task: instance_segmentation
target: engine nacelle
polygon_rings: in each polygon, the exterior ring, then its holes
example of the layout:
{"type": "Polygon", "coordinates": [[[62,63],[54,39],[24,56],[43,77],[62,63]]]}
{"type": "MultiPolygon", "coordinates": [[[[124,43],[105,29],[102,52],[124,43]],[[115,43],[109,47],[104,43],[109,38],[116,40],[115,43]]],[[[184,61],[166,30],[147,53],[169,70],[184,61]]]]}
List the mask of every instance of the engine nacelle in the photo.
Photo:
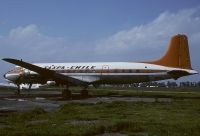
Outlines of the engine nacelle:
{"type": "Polygon", "coordinates": [[[23,75],[28,76],[26,75],[30,75],[30,70],[26,69],[24,69],[23,75]]]}
{"type": "Polygon", "coordinates": [[[54,81],[47,81],[46,83],[47,85],[51,85],[52,86],[56,84],[56,82],[54,81]]]}

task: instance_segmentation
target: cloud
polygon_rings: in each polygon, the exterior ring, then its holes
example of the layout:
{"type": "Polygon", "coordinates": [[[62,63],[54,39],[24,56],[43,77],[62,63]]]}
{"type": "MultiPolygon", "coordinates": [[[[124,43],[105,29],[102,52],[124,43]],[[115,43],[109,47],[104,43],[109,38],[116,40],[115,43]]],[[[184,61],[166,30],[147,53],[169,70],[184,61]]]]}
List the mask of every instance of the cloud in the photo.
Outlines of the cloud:
{"type": "MultiPolygon", "coordinates": [[[[195,8],[182,10],[175,13],[170,12],[166,11],[162,13],[156,18],[150,22],[146,24],[135,26],[127,30],[122,30],[104,39],[100,40],[96,43],[95,52],[100,56],[104,56],[105,59],[110,57],[114,60],[132,61],[136,60],[136,61],[157,59],[157,58],[162,56],[168,47],[171,36],[181,33],[188,35],[190,47],[190,52],[192,64],[194,69],[200,72],[200,63],[199,59],[200,41],[200,7],[195,8]]],[[[196,75],[181,79],[184,80],[197,81],[200,79],[199,75],[196,75]]]]}
{"type": "MultiPolygon", "coordinates": [[[[150,22],[146,24],[135,26],[127,30],[122,30],[110,36],[103,39],[99,39],[98,41],[88,41],[88,43],[84,42],[71,41],[66,37],[60,37],[50,36],[41,32],[40,28],[36,24],[32,24],[25,26],[21,26],[14,28],[9,31],[7,35],[0,35],[0,58],[11,57],[28,60],[30,62],[57,62],[88,61],[128,61],[158,58],[160,56],[166,51],[167,45],[172,35],[176,34],[181,33],[188,35],[190,44],[190,49],[194,68],[200,71],[199,53],[200,47],[199,45],[200,41],[200,9],[198,6],[197,8],[187,9],[179,11],[174,13],[167,11],[162,13],[156,18],[150,22]]],[[[7,65],[1,68],[4,73],[7,69],[7,65]]],[[[0,64],[1,66],[4,64],[1,60],[0,64]]]]}
{"type": "MultiPolygon", "coordinates": [[[[197,46],[197,43],[200,43],[200,26],[200,15],[198,14],[200,10],[199,7],[198,8],[188,9],[179,11],[176,13],[169,12],[167,11],[162,13],[156,18],[152,21],[146,24],[132,27],[128,30],[123,30],[116,33],[109,37],[104,39],[97,42],[96,46],[95,51],[97,54],[107,56],[108,54],[112,56],[116,56],[115,58],[121,54],[129,56],[137,56],[134,58],[138,59],[143,58],[149,56],[153,58],[156,57],[157,53],[155,52],[162,52],[158,55],[160,55],[163,53],[162,48],[166,49],[169,41],[171,37],[172,36],[179,33],[183,33],[189,36],[190,39],[195,41],[195,44],[192,46],[197,46]]],[[[135,57],[130,57],[133,58],[135,57]]]]}
{"type": "Polygon", "coordinates": [[[20,26],[11,30],[7,36],[1,36],[0,39],[0,47],[2,48],[1,52],[0,50],[1,56],[10,57],[24,58],[29,59],[33,58],[37,60],[44,58],[47,58],[55,54],[56,49],[58,49],[62,50],[67,42],[66,38],[58,37],[52,37],[42,34],[39,30],[38,26],[33,24],[29,25],[24,27],[20,26]]]}
{"type": "Polygon", "coordinates": [[[105,61],[132,60],[139,60],[143,59],[148,58],[152,59],[162,55],[166,49],[169,41],[172,35],[179,33],[184,33],[188,35],[190,40],[193,45],[191,46],[197,46],[199,42],[200,36],[200,15],[198,14],[200,10],[199,8],[195,8],[178,11],[177,13],[173,13],[168,11],[162,13],[156,18],[149,23],[137,26],[134,26],[128,30],[122,30],[114,34],[109,37],[104,38],[97,41],[88,41],[88,43],[84,42],[71,41],[65,37],[53,37],[45,34],[41,32],[40,28],[36,25],[32,24],[25,26],[20,26],[9,31],[8,35],[0,35],[0,48],[2,48],[0,51],[1,57],[11,57],[27,59],[28,60],[41,61],[79,61],[90,60],[94,61],[99,60],[105,61]]]}

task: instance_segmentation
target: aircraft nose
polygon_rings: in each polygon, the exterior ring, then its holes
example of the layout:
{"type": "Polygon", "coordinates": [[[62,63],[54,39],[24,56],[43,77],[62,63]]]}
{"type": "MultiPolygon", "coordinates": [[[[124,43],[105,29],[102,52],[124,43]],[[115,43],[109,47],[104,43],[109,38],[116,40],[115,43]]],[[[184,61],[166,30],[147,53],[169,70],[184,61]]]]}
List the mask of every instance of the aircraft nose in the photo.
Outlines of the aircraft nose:
{"type": "Polygon", "coordinates": [[[14,82],[19,78],[19,74],[12,74],[6,73],[5,75],[4,73],[4,78],[13,82],[14,82]]]}

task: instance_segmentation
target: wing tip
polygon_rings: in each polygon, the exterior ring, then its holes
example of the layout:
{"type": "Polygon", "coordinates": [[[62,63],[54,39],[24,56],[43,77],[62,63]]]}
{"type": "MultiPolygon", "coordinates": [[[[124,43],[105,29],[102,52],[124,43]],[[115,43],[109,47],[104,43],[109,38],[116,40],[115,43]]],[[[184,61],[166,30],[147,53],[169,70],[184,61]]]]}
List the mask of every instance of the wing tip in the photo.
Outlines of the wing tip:
{"type": "Polygon", "coordinates": [[[10,60],[10,58],[4,58],[1,60],[6,61],[10,60]]]}
{"type": "Polygon", "coordinates": [[[13,63],[11,62],[18,61],[22,61],[22,59],[20,60],[15,59],[11,58],[4,58],[1,60],[8,62],[13,63]]]}

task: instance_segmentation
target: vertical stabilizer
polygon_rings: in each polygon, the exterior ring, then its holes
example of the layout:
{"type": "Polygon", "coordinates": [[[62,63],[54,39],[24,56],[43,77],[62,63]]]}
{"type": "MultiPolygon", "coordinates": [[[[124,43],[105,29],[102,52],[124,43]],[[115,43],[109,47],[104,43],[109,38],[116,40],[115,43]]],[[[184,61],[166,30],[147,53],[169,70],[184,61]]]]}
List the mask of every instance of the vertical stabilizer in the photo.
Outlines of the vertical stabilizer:
{"type": "Polygon", "coordinates": [[[189,50],[187,37],[186,35],[182,35],[178,34],[178,35],[173,36],[169,45],[169,47],[165,55],[159,59],[155,61],[149,62],[150,63],[158,65],[161,65],[171,67],[186,69],[192,69],[191,65],[190,56],[189,50]]]}

